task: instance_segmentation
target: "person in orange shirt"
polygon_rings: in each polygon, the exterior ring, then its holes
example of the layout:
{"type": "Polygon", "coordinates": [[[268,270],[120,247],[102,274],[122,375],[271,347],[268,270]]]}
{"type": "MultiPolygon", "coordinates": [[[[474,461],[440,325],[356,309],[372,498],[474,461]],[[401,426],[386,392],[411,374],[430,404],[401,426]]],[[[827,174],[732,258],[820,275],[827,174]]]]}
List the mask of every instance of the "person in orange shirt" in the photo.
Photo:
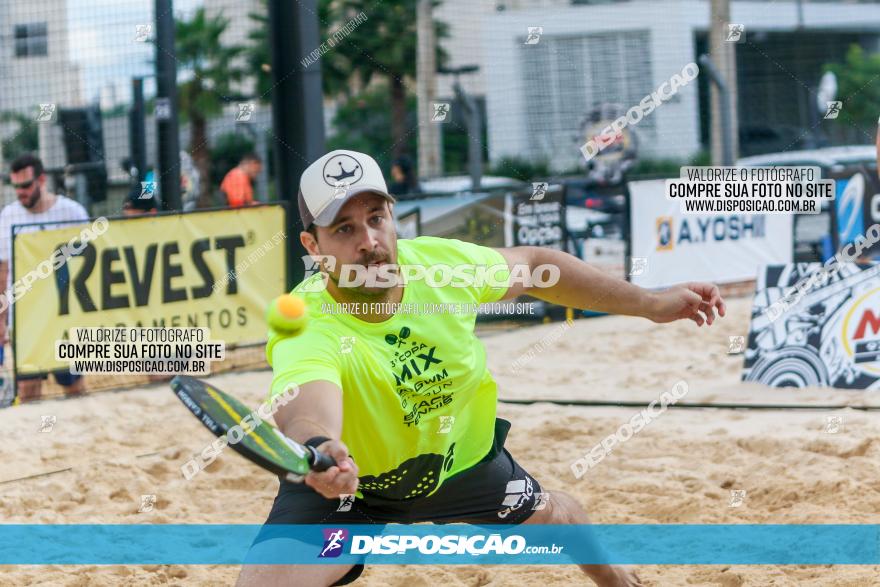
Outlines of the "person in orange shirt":
{"type": "Polygon", "coordinates": [[[228,206],[234,208],[253,205],[257,203],[253,197],[253,185],[262,170],[262,162],[258,155],[250,152],[242,158],[238,165],[227,173],[220,186],[221,191],[225,194],[228,206]]]}

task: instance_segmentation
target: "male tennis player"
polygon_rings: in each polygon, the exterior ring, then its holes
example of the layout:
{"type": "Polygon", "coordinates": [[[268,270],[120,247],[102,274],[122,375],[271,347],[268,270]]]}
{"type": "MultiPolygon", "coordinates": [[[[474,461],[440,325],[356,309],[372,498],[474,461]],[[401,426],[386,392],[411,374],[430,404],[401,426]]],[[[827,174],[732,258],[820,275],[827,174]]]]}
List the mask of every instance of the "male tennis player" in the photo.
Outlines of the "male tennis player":
{"type": "MultiPolygon", "coordinates": [[[[492,302],[525,294],[568,307],[644,317],[659,323],[683,319],[710,324],[726,309],[715,285],[694,282],[655,294],[607,275],[566,253],[537,247],[494,249],[456,240],[428,237],[397,241],[392,213],[393,202],[378,164],[366,154],[338,149],[323,156],[306,169],[300,181],[299,208],[306,231],[299,235],[304,247],[314,259],[335,258],[293,290],[308,303],[312,319],[303,335],[285,338],[271,332],[266,355],[274,370],[272,396],[294,382],[302,388],[298,397],[275,412],[276,423],[287,436],[332,456],[339,465],[321,473],[309,472],[303,485],[283,481],[266,524],[319,524],[330,525],[429,522],[466,522],[482,524],[587,524],[588,516],[576,500],[562,491],[548,492],[516,462],[503,445],[511,423],[496,418],[497,387],[486,366],[486,353],[474,332],[476,315],[472,312],[381,313],[390,304],[449,304],[432,308],[492,302]],[[501,286],[490,280],[467,287],[431,287],[431,280],[415,279],[394,287],[366,284],[344,288],[346,264],[378,274],[389,266],[501,266],[503,284],[516,265],[532,268],[547,264],[559,267],[559,281],[551,287],[501,286]]],[[[357,579],[363,565],[245,566],[238,581],[240,586],[341,585],[357,579]]],[[[601,586],[636,586],[642,583],[629,569],[605,565],[581,565],[583,571],[601,586]]]]}

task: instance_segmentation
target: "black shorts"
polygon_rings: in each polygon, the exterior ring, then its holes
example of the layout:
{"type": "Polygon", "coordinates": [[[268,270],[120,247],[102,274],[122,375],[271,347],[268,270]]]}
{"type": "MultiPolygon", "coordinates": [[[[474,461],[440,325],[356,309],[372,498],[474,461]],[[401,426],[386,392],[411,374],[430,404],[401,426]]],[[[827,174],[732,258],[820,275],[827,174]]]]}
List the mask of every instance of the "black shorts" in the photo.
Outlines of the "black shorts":
{"type": "MultiPolygon", "coordinates": [[[[349,511],[340,511],[340,500],[325,498],[306,485],[283,481],[265,524],[316,524],[339,525],[431,522],[437,523],[510,524],[522,523],[545,502],[539,483],[520,466],[503,446],[511,424],[504,419],[496,419],[494,444],[486,457],[472,467],[445,480],[435,494],[410,500],[388,500],[367,494],[342,508],[349,511]]],[[[356,565],[335,585],[344,585],[357,579],[363,571],[364,565],[356,565]]],[[[255,544],[271,538],[271,533],[256,537],[255,544]]]]}

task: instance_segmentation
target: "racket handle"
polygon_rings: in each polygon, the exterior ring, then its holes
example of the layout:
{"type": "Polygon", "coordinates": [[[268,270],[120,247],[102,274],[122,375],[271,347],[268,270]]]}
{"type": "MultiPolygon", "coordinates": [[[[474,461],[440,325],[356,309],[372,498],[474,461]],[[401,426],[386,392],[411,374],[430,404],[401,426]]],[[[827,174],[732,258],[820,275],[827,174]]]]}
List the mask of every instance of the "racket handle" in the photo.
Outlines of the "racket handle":
{"type": "Polygon", "coordinates": [[[309,446],[305,447],[309,450],[309,455],[308,459],[311,471],[322,472],[336,465],[335,460],[330,456],[318,451],[313,447],[309,446]]]}

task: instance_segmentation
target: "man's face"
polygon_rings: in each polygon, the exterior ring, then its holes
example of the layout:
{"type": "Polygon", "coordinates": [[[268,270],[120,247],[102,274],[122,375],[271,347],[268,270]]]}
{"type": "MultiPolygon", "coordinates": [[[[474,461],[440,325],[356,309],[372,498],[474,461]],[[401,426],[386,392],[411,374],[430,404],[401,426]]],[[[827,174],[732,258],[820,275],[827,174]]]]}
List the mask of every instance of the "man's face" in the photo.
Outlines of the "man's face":
{"type": "Polygon", "coordinates": [[[373,193],[363,193],[347,201],[338,214],[333,225],[326,227],[317,227],[317,241],[307,232],[301,233],[301,241],[311,256],[326,255],[335,258],[335,265],[327,271],[332,281],[350,296],[369,298],[381,298],[389,293],[389,287],[373,286],[339,286],[340,275],[347,264],[365,268],[368,276],[374,276],[382,265],[397,263],[397,237],[390,205],[384,197],[373,193]]]}
{"type": "Polygon", "coordinates": [[[253,180],[257,179],[262,171],[262,165],[259,161],[249,160],[245,164],[245,171],[248,176],[253,180]]]}
{"type": "Polygon", "coordinates": [[[45,182],[45,174],[35,179],[33,167],[28,167],[19,171],[10,173],[10,180],[19,201],[27,209],[31,209],[35,207],[39,201],[42,194],[42,187],[45,182]]]}

